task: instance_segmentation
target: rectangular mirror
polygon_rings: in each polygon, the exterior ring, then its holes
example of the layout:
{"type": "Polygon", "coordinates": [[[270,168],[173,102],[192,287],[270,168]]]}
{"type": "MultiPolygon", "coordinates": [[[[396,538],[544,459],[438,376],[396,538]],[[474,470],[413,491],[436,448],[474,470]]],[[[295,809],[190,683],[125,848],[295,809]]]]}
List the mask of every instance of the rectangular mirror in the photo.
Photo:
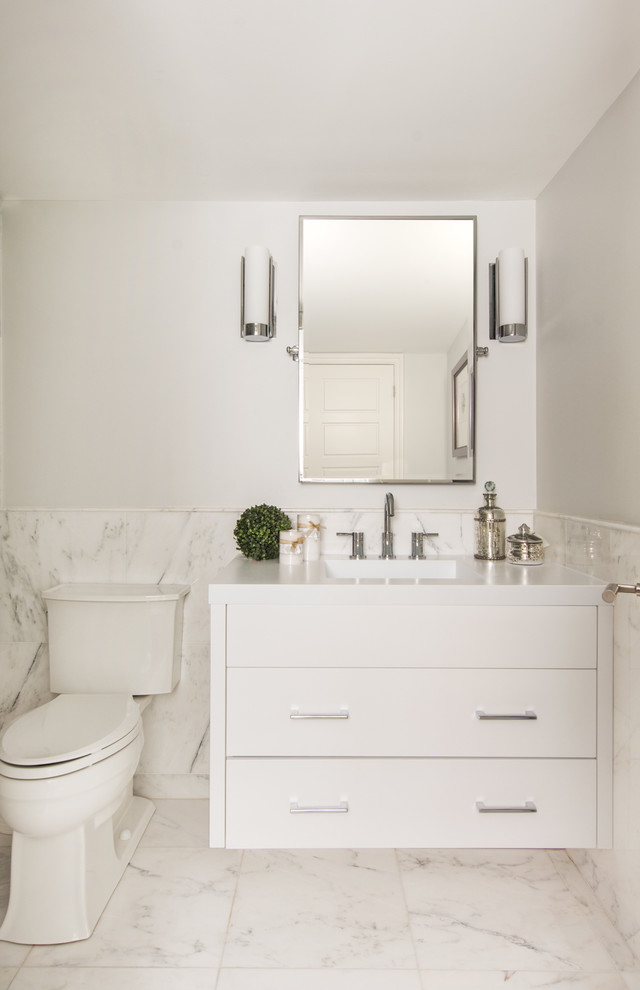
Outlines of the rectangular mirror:
{"type": "Polygon", "coordinates": [[[393,483],[449,484],[474,481],[476,326],[476,217],[336,217],[306,216],[300,218],[299,269],[300,480],[304,482],[393,483]]]}

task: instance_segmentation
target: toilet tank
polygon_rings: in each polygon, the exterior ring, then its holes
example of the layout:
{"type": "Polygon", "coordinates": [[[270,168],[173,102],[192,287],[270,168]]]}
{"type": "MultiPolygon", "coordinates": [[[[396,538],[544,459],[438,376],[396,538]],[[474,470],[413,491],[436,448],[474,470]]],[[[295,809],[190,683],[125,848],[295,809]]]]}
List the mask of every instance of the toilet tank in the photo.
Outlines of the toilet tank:
{"type": "Polygon", "coordinates": [[[184,600],[189,590],[188,586],[164,584],[61,584],[42,593],[48,614],[50,686],[53,693],[119,693],[137,695],[170,693],[178,682],[180,675],[184,600]]]}

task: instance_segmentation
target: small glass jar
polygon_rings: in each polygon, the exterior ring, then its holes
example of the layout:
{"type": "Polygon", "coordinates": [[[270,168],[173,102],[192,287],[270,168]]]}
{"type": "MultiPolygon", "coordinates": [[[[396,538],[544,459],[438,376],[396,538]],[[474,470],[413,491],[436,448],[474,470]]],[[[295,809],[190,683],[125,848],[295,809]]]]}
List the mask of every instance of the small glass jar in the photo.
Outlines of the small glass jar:
{"type": "Polygon", "coordinates": [[[474,518],[475,530],[475,558],[487,560],[500,560],[505,558],[506,518],[504,510],[495,504],[496,499],[495,484],[491,480],[485,483],[485,505],[479,508],[474,518]]]}
{"type": "Polygon", "coordinates": [[[291,530],[281,530],[279,536],[279,563],[288,566],[301,564],[303,560],[303,552],[304,536],[296,529],[291,530]]]}
{"type": "Polygon", "coordinates": [[[527,524],[522,524],[518,529],[517,533],[512,535],[507,538],[508,547],[507,560],[512,563],[526,565],[538,565],[543,563],[544,559],[543,539],[532,532],[527,524]]]}

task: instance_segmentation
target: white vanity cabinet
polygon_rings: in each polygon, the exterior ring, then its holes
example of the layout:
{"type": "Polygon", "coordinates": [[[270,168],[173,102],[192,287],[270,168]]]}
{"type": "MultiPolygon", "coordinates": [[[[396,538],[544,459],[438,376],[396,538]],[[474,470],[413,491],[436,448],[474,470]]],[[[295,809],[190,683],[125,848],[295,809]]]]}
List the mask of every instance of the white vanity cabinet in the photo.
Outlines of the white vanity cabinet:
{"type": "Polygon", "coordinates": [[[273,585],[212,586],[211,845],[233,848],[360,847],[593,847],[611,844],[611,609],[600,605],[587,578],[588,594],[527,595],[528,587],[481,594],[484,585],[448,587],[445,594],[434,586],[325,584],[280,585],[276,568],[273,585]]]}

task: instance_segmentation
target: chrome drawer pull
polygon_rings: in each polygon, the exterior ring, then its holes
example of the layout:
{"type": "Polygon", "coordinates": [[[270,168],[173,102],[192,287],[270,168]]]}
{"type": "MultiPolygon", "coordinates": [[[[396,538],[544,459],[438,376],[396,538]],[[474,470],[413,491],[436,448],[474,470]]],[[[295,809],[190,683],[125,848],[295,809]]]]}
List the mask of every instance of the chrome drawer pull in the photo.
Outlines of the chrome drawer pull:
{"type": "Polygon", "coordinates": [[[336,713],[302,713],[296,708],[291,708],[290,719],[349,719],[349,712],[347,708],[342,708],[336,713]]]}
{"type": "Polygon", "coordinates": [[[525,710],[525,712],[520,714],[495,714],[487,713],[480,709],[477,709],[475,713],[476,718],[480,720],[537,720],[537,714],[531,710],[525,710]]]}
{"type": "Polygon", "coordinates": [[[504,813],[508,814],[527,813],[537,813],[537,806],[531,801],[526,801],[523,806],[488,806],[482,801],[476,801],[476,808],[479,813],[504,813]]]}
{"type": "Polygon", "coordinates": [[[297,801],[292,801],[290,804],[290,814],[303,814],[314,813],[323,814],[348,813],[348,803],[345,801],[340,802],[339,806],[335,807],[303,807],[299,806],[297,801]]]}

